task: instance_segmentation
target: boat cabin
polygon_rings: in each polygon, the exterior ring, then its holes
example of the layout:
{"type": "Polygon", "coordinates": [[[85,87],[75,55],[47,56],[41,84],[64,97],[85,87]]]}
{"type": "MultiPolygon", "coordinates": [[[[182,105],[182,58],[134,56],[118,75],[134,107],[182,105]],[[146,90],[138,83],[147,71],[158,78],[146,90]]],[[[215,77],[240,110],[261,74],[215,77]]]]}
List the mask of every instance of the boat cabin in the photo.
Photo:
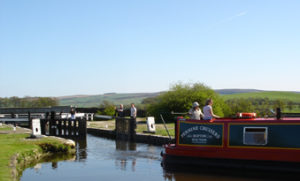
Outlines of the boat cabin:
{"type": "Polygon", "coordinates": [[[165,155],[169,156],[190,157],[195,158],[214,159],[249,160],[269,161],[292,162],[300,162],[300,117],[284,117],[282,118],[278,116],[274,118],[256,118],[256,113],[239,113],[236,118],[226,118],[214,119],[209,121],[201,120],[192,120],[180,118],[177,120],[175,128],[175,144],[170,144],[165,146],[165,155]]]}

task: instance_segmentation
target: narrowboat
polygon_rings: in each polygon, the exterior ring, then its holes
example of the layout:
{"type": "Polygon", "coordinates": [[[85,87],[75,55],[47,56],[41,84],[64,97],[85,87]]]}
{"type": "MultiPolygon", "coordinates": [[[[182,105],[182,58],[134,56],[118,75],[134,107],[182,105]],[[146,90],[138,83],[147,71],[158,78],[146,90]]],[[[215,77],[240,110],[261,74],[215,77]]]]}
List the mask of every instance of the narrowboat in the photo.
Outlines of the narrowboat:
{"type": "Polygon", "coordinates": [[[197,167],[201,166],[206,168],[211,167],[226,168],[233,169],[231,168],[262,170],[283,171],[300,173],[300,117],[282,117],[280,112],[273,118],[256,118],[256,113],[240,113],[234,118],[226,118],[214,119],[209,121],[201,120],[193,120],[178,118],[175,124],[175,144],[170,144],[164,145],[164,150],[161,154],[163,167],[167,169],[177,167],[184,168],[197,167]]]}

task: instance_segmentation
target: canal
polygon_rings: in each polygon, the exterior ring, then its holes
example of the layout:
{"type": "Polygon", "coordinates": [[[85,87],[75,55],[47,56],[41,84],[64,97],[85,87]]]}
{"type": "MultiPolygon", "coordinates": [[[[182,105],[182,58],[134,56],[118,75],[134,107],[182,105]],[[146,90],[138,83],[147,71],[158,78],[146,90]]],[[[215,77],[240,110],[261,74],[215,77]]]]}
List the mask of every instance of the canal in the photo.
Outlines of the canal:
{"type": "Polygon", "coordinates": [[[145,181],[187,181],[206,180],[210,181],[221,180],[232,180],[236,181],[241,180],[260,180],[259,178],[255,178],[240,176],[231,176],[219,174],[196,172],[178,172],[165,171],[161,166],[161,160],[160,153],[163,147],[154,146],[146,144],[122,142],[88,135],[87,136],[86,140],[79,141],[77,145],[77,152],[75,157],[69,160],[64,161],[40,163],[31,168],[27,168],[23,173],[20,179],[22,181],[57,181],[61,180],[68,181],[80,181],[84,180],[88,181],[101,180],[117,180],[130,181],[134,180],[145,181]]]}

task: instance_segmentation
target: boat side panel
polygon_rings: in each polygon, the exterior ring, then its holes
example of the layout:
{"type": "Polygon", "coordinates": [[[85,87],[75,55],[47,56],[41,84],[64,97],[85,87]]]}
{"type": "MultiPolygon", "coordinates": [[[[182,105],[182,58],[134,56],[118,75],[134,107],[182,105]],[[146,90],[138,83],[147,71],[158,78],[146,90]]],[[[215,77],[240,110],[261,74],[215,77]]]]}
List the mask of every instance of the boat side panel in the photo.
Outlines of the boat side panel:
{"type": "Polygon", "coordinates": [[[224,124],[222,123],[198,123],[186,121],[178,121],[178,134],[176,134],[177,138],[177,145],[180,146],[205,147],[223,147],[224,143],[224,124]]]}
{"type": "Polygon", "coordinates": [[[259,123],[245,124],[229,123],[229,134],[228,147],[231,148],[245,148],[268,149],[299,149],[300,151],[300,143],[298,140],[300,137],[300,124],[294,123],[273,123],[269,124],[263,123],[257,124],[259,123]],[[268,132],[267,133],[267,144],[265,145],[248,145],[244,144],[243,136],[245,127],[253,127],[251,128],[260,127],[267,128],[268,132]]]}

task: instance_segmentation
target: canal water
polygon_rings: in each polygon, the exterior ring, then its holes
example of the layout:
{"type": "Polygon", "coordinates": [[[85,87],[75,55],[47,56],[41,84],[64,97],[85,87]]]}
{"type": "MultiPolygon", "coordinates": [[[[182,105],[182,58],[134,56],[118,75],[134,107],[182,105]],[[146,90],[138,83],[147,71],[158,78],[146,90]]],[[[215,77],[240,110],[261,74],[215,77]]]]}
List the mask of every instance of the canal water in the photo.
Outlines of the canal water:
{"type": "Polygon", "coordinates": [[[161,161],[160,152],[162,151],[162,147],[145,144],[123,142],[87,135],[86,140],[82,140],[78,142],[76,156],[65,161],[55,161],[42,163],[38,164],[31,168],[27,168],[23,173],[20,179],[22,181],[57,181],[61,180],[66,181],[75,181],[114,180],[131,181],[135,180],[142,181],[194,181],[198,180],[217,181],[222,181],[257,180],[263,180],[258,178],[252,178],[240,176],[231,176],[219,174],[196,172],[179,172],[165,171],[161,166],[161,161]]]}

